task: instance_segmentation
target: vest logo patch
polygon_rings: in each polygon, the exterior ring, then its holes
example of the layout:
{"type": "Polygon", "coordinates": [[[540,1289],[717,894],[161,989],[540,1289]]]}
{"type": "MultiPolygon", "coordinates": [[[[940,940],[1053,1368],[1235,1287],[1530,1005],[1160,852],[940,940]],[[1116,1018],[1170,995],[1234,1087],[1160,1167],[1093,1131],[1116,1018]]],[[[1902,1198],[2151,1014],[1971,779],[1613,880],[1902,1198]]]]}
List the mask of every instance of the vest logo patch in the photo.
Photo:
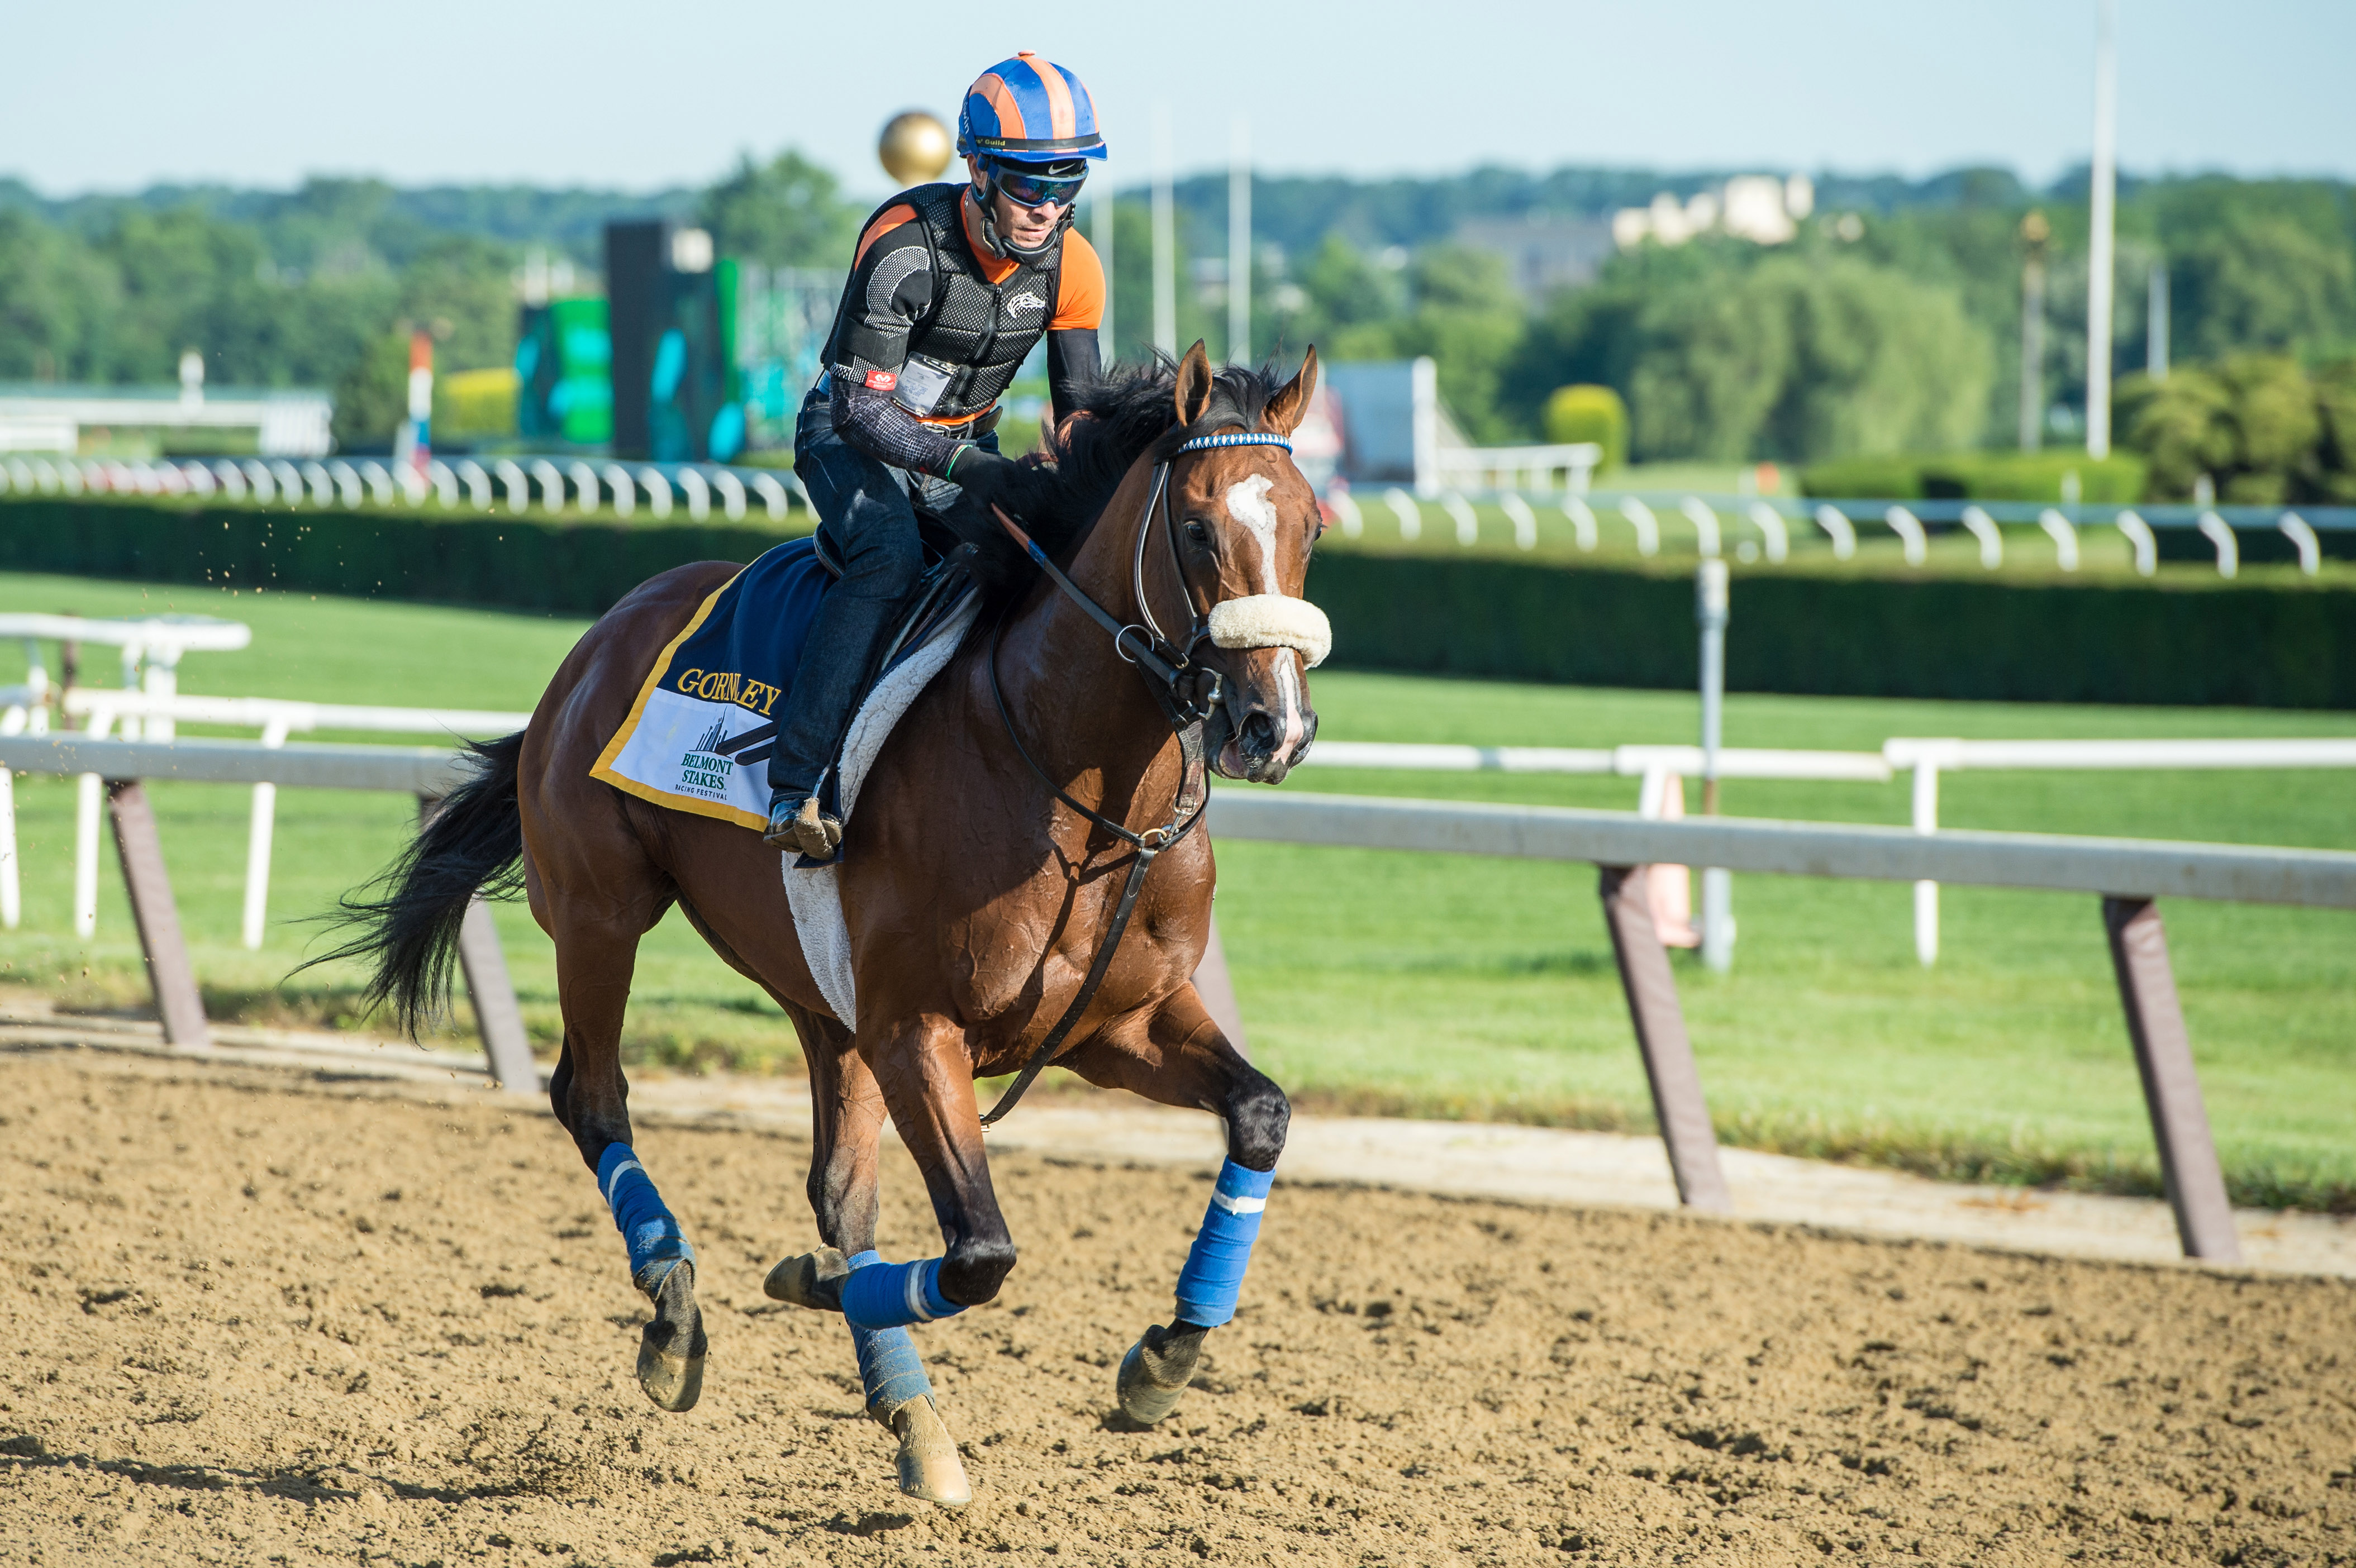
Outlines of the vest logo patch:
{"type": "Polygon", "coordinates": [[[1028,289],[1006,300],[1005,307],[1010,315],[1027,310],[1035,311],[1044,309],[1045,300],[1028,289]]]}
{"type": "Polygon", "coordinates": [[[896,387],[897,378],[893,371],[876,369],[867,372],[864,380],[867,388],[878,390],[892,390],[896,387]]]}

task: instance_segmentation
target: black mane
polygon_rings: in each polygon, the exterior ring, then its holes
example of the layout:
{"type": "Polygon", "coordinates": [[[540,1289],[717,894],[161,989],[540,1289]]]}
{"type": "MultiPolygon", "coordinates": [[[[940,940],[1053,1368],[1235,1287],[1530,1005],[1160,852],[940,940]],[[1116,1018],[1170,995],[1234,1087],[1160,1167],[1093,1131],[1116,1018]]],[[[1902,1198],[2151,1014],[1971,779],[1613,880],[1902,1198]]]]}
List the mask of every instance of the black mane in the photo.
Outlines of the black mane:
{"type": "MultiPolygon", "coordinates": [[[[1176,362],[1158,354],[1141,365],[1116,366],[1081,397],[1066,439],[1048,441],[1047,456],[1054,465],[1028,500],[1027,514],[1017,519],[1050,557],[1063,562],[1077,548],[1138,458],[1150,450],[1164,459],[1193,436],[1226,428],[1258,429],[1269,400],[1281,386],[1272,362],[1258,368],[1232,365],[1217,369],[1204,417],[1182,429],[1175,417],[1176,362]]],[[[977,576],[992,600],[1026,591],[1038,575],[1037,568],[986,512],[962,502],[951,507],[945,520],[978,551],[977,576]]]]}

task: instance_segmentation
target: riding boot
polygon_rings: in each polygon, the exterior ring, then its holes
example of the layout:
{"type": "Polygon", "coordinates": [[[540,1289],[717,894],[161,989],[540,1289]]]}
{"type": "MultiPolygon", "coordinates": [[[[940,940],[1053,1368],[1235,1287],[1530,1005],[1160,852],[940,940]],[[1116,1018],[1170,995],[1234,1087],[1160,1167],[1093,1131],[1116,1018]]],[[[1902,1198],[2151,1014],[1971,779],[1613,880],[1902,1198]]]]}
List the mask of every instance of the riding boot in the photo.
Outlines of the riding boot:
{"type": "Polygon", "coordinates": [[[842,830],[840,821],[821,810],[817,795],[790,789],[779,789],[773,793],[768,823],[764,834],[764,842],[775,848],[795,849],[814,859],[831,859],[840,846],[842,830]]]}

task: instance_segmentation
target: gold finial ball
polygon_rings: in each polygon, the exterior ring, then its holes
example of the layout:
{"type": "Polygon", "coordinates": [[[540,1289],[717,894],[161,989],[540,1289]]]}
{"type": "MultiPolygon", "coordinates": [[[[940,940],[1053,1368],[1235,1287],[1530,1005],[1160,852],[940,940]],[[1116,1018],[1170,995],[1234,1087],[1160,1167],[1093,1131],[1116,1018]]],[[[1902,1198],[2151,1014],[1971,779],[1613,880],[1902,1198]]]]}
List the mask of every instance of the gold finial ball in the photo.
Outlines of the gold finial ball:
{"type": "Polygon", "coordinates": [[[909,111],[894,116],[884,127],[877,148],[881,164],[894,180],[905,186],[937,180],[948,167],[954,150],[953,138],[939,119],[924,111],[909,111]]]}

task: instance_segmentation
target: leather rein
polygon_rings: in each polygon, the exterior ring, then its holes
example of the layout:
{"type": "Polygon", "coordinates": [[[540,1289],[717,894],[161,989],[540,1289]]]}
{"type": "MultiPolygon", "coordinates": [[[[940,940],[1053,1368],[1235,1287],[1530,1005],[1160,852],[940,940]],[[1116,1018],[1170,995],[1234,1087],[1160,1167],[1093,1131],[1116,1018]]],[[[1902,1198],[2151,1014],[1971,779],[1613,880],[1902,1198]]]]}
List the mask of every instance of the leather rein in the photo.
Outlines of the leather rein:
{"type": "Polygon", "coordinates": [[[1197,606],[1186,575],[1169,495],[1169,476],[1175,457],[1206,450],[1248,446],[1291,447],[1286,437],[1261,432],[1194,436],[1156,464],[1134,551],[1131,577],[1141,624],[1125,623],[1106,610],[1068,577],[1001,508],[991,508],[1000,524],[1061,592],[1112,637],[1117,655],[1138,668],[1181,745],[1183,773],[1166,821],[1141,832],[1075,799],[1052,778],[1022,741],[1001,689],[997,655],[1015,600],[1010,600],[993,625],[986,661],[993,702],[1015,751],[1059,802],[1132,848],[1133,857],[1108,930],[1076,995],[980,1124],[986,1129],[1005,1116],[1057,1054],[1106,979],[1153,860],[1194,829],[1207,805],[1209,762],[1204,752],[1204,727],[1225,697],[1220,673],[1194,657],[1210,635],[1208,609],[1197,606]],[[1143,563],[1157,507],[1191,622],[1183,645],[1163,637],[1144,592],[1143,563]]]}

